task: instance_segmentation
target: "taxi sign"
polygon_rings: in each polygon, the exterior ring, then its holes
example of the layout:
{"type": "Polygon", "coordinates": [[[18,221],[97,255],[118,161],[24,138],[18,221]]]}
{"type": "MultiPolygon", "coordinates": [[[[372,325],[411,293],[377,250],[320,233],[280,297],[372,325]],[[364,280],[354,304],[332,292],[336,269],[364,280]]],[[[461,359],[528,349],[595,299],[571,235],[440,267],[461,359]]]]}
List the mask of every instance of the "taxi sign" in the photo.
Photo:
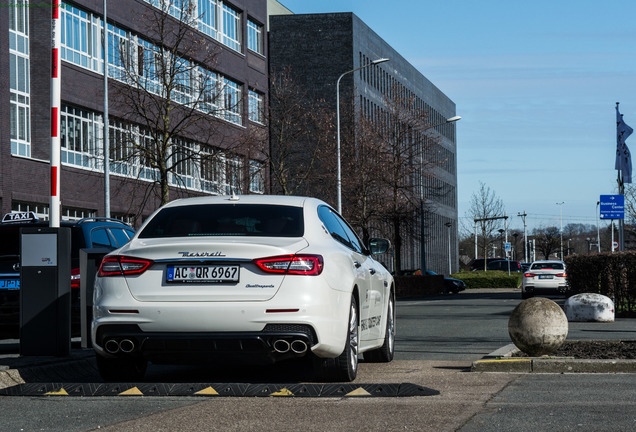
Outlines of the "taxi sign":
{"type": "Polygon", "coordinates": [[[36,214],[32,211],[27,212],[13,212],[5,214],[2,220],[2,223],[21,222],[35,222],[40,221],[36,214]]]}

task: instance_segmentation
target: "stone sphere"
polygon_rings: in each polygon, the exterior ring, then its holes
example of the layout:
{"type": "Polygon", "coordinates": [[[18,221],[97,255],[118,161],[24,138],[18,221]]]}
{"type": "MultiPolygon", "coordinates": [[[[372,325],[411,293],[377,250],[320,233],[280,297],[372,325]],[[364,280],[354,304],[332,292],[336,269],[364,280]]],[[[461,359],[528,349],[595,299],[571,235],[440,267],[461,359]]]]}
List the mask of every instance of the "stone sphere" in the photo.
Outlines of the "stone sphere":
{"type": "Polygon", "coordinates": [[[568,320],[560,306],[550,299],[538,297],[533,297],[522,302],[514,309],[509,319],[508,328],[510,338],[518,349],[531,356],[539,356],[552,353],[559,349],[567,337],[568,331],[568,320]]]}

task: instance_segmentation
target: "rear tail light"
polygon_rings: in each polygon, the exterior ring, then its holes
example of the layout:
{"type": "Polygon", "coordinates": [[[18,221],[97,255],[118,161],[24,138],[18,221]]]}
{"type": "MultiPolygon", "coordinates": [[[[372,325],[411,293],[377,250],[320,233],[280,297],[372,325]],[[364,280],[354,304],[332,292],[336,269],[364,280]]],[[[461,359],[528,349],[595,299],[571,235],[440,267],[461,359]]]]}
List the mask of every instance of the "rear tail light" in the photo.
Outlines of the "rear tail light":
{"type": "Polygon", "coordinates": [[[286,255],[256,259],[253,261],[259,268],[265,272],[270,273],[297,275],[308,275],[315,276],[321,274],[324,265],[322,256],[318,255],[286,255]]]}
{"type": "Polygon", "coordinates": [[[140,274],[144,272],[153,264],[152,260],[122,256],[107,256],[102,261],[98,274],[100,277],[117,276],[124,276],[140,274]]]}
{"type": "Polygon", "coordinates": [[[80,268],[75,268],[71,269],[71,289],[79,289],[80,287],[80,268]]]}
{"type": "Polygon", "coordinates": [[[567,277],[567,275],[564,271],[563,273],[558,273],[554,276],[559,277],[567,277]]]}
{"type": "Polygon", "coordinates": [[[528,272],[526,274],[525,272],[523,276],[527,278],[535,277],[536,275],[536,274],[528,272]]]}

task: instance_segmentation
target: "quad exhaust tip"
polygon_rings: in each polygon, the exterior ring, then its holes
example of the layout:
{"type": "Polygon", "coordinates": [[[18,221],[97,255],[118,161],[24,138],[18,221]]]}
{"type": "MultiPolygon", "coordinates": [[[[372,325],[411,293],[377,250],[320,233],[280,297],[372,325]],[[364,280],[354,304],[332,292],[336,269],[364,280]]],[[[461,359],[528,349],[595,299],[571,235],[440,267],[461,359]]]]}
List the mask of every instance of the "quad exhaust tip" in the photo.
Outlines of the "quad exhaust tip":
{"type": "Polygon", "coordinates": [[[302,340],[298,339],[294,340],[290,342],[284,339],[278,339],[274,341],[273,346],[274,350],[279,353],[286,353],[290,351],[296,354],[303,354],[307,351],[308,347],[307,343],[302,340]]]}
{"type": "Polygon", "coordinates": [[[306,352],[308,348],[307,344],[304,341],[300,340],[294,340],[290,345],[291,350],[295,353],[300,354],[302,354],[306,352]]]}
{"type": "Polygon", "coordinates": [[[124,339],[120,341],[113,339],[108,339],[104,344],[104,350],[110,354],[116,354],[119,352],[125,353],[129,353],[133,352],[135,348],[135,344],[132,340],[128,339],[124,339]]]}

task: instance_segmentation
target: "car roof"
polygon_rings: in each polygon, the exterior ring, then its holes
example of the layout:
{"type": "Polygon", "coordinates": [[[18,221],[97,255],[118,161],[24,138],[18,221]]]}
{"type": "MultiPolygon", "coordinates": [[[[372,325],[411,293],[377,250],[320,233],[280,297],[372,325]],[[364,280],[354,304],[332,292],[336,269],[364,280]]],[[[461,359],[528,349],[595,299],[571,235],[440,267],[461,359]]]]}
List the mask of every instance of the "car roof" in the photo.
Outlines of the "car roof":
{"type": "Polygon", "coordinates": [[[299,196],[277,195],[234,195],[226,196],[212,196],[189,198],[185,198],[172,201],[162,207],[171,207],[189,205],[216,204],[257,204],[284,205],[301,207],[308,203],[313,203],[314,205],[327,204],[320,200],[315,198],[299,196]]]}
{"type": "Polygon", "coordinates": [[[533,261],[532,264],[537,263],[563,263],[564,265],[564,261],[560,260],[536,260],[538,261],[533,261]]]}
{"type": "Polygon", "coordinates": [[[139,236],[158,213],[164,209],[171,208],[176,208],[181,206],[212,205],[221,205],[225,204],[234,205],[276,205],[296,207],[302,208],[304,213],[309,219],[305,219],[306,224],[313,217],[318,218],[317,212],[311,210],[323,206],[327,206],[335,212],[332,206],[319,199],[305,196],[273,195],[253,195],[237,195],[209,196],[177,199],[166,204],[157,209],[153,214],[149,216],[139,229],[136,231],[135,238],[139,236]]]}

